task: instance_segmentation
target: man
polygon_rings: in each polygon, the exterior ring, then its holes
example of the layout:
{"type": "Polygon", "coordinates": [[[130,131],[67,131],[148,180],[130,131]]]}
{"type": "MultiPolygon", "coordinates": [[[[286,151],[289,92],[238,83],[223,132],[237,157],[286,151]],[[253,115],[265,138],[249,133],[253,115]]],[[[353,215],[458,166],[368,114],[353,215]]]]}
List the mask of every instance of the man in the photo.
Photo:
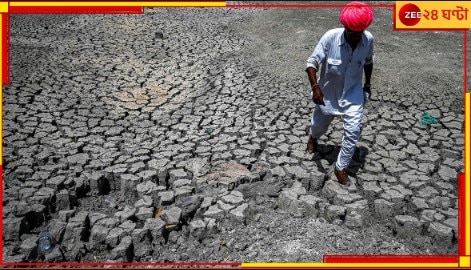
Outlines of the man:
{"type": "Polygon", "coordinates": [[[367,4],[360,2],[352,2],[343,7],[340,13],[340,21],[344,27],[330,30],[323,35],[307,62],[306,70],[312,90],[312,99],[315,105],[311,120],[311,133],[308,140],[306,151],[313,154],[317,147],[317,139],[325,133],[334,117],[340,115],[343,120],[344,132],[340,152],[337,159],[334,172],[339,182],[343,185],[349,185],[350,181],[347,175],[346,170],[353,156],[360,134],[360,124],[363,117],[364,104],[371,96],[371,86],[370,82],[373,68],[374,48],[374,39],[370,32],[364,30],[371,24],[374,17],[373,9],[367,4]],[[365,75],[365,81],[362,87],[363,70],[365,75]],[[319,79],[317,81],[317,73],[320,69],[319,79]]]}

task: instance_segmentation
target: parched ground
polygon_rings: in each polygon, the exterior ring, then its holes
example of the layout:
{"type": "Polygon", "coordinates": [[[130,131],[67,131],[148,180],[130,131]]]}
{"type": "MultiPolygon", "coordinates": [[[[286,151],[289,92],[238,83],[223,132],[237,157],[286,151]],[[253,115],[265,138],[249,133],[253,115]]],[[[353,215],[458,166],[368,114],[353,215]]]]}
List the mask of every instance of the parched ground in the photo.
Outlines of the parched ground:
{"type": "Polygon", "coordinates": [[[304,64],[319,38],[330,28],[340,27],[337,9],[199,8],[169,9],[146,9],[144,15],[11,15],[11,85],[3,89],[3,256],[6,261],[255,261],[301,262],[319,261],[327,254],[457,254],[457,173],[463,169],[463,32],[406,32],[392,31],[392,9],[375,9],[375,21],[369,29],[376,37],[376,59],[372,81],[374,95],[368,105],[358,150],[349,169],[355,183],[347,188],[339,185],[331,175],[342,138],[342,122],[337,118],[320,142],[320,152],[313,155],[304,153],[312,105],[304,64]],[[53,238],[53,246],[43,257],[38,252],[38,234],[47,230],[53,238]],[[423,125],[419,121],[424,111],[439,119],[439,124],[423,125]]]}

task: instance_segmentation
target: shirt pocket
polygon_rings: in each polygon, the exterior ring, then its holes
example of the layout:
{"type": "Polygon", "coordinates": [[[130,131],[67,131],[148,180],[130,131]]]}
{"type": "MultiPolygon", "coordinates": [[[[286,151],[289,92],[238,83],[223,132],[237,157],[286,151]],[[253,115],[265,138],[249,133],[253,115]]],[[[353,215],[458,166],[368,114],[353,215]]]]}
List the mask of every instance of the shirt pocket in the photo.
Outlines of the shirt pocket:
{"type": "Polygon", "coordinates": [[[357,68],[355,74],[360,75],[362,74],[364,66],[366,62],[366,60],[362,59],[364,60],[359,60],[357,63],[357,68]]]}
{"type": "Polygon", "coordinates": [[[335,75],[340,76],[342,72],[342,61],[341,59],[329,58],[327,60],[327,73],[330,75],[335,75]]]}

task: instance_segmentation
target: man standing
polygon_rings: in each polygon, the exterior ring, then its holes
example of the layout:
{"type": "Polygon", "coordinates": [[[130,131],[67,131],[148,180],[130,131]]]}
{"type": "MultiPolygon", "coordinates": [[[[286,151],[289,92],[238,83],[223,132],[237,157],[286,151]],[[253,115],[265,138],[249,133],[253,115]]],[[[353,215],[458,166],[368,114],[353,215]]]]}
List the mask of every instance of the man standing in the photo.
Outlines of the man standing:
{"type": "Polygon", "coordinates": [[[374,39],[371,33],[364,30],[373,22],[374,14],[372,8],[367,4],[360,2],[352,2],[343,7],[340,13],[340,21],[344,27],[330,30],[323,35],[307,62],[306,70],[312,90],[312,100],[316,104],[311,119],[311,133],[308,140],[306,151],[312,153],[316,151],[317,145],[317,139],[325,133],[334,117],[340,115],[343,120],[344,132],[340,152],[337,159],[334,172],[339,182],[343,185],[349,185],[350,181],[346,173],[346,169],[351,161],[360,135],[360,126],[363,115],[364,104],[371,97],[371,86],[370,82],[373,68],[374,48],[374,39]],[[365,80],[362,87],[363,71],[365,75],[365,80]],[[317,73],[320,69],[319,79],[317,79],[317,73]]]}

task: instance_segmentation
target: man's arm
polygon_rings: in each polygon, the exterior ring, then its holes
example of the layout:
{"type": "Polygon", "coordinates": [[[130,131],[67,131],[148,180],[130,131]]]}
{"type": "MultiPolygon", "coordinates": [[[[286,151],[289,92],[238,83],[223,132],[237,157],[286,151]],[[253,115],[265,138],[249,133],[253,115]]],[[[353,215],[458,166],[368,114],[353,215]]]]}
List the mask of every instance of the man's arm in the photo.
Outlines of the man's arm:
{"type": "Polygon", "coordinates": [[[373,68],[373,63],[375,54],[374,51],[374,39],[371,35],[371,44],[369,50],[368,55],[366,59],[366,63],[364,66],[365,79],[365,83],[363,89],[364,91],[368,93],[368,99],[370,99],[372,94],[371,91],[371,79],[373,68]]]}
{"type": "Polygon", "coordinates": [[[371,83],[371,79],[373,68],[373,63],[369,63],[371,64],[368,64],[364,66],[365,80],[365,85],[370,85],[371,83]]]}
{"type": "Polygon", "coordinates": [[[305,70],[307,72],[312,92],[312,99],[315,104],[325,105],[323,101],[324,96],[322,92],[320,87],[317,82],[317,72],[320,68],[326,57],[326,53],[328,50],[330,36],[329,31],[323,35],[314,49],[310,57],[308,58],[307,63],[305,70]]]}
{"type": "Polygon", "coordinates": [[[367,92],[369,96],[370,99],[372,94],[371,91],[371,79],[373,68],[373,63],[371,63],[364,66],[365,79],[365,83],[363,89],[363,90],[367,92]]]}
{"type": "Polygon", "coordinates": [[[312,93],[312,99],[315,104],[318,104],[325,105],[323,100],[324,96],[317,82],[317,70],[313,67],[308,67],[306,70],[311,87],[312,93]]]}

